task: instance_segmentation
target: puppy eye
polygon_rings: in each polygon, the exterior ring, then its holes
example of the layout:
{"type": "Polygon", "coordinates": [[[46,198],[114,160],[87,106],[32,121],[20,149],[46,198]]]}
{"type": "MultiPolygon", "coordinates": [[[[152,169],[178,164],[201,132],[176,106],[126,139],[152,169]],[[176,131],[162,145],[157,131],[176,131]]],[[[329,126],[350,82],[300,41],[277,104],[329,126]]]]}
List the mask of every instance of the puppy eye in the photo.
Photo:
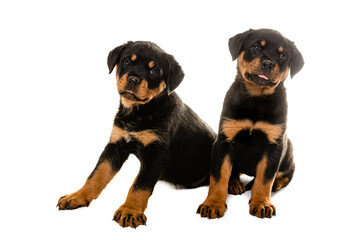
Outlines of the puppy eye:
{"type": "Polygon", "coordinates": [[[124,66],[130,66],[131,64],[131,60],[127,58],[127,59],[124,60],[123,63],[124,66]]]}
{"type": "Polygon", "coordinates": [[[160,71],[156,68],[152,68],[150,71],[150,75],[153,77],[154,77],[158,76],[159,72],[160,71]]]}
{"type": "Polygon", "coordinates": [[[287,60],[287,55],[285,53],[281,53],[280,55],[280,59],[283,60],[287,60]]]}
{"type": "Polygon", "coordinates": [[[254,44],[251,48],[251,50],[254,54],[259,52],[261,50],[261,46],[260,45],[256,43],[257,44],[254,44]]]}

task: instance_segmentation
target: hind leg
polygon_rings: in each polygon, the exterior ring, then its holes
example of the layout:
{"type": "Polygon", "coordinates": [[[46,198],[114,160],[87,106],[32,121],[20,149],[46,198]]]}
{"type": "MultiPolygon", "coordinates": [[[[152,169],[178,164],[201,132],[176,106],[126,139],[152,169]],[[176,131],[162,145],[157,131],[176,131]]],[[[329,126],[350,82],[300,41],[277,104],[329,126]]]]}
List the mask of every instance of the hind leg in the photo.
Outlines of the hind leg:
{"type": "Polygon", "coordinates": [[[272,190],[274,192],[278,191],[289,184],[292,179],[295,169],[295,164],[293,160],[293,149],[292,144],[290,140],[288,140],[287,147],[287,151],[285,156],[276,175],[276,176],[272,190]]]}

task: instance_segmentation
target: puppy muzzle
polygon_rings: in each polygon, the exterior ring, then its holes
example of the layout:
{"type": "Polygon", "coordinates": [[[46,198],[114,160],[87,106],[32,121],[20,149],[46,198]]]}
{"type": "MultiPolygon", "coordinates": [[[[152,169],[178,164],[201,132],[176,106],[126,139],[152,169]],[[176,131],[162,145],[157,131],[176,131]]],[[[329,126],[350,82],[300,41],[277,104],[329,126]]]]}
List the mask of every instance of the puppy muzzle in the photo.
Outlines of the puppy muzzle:
{"type": "Polygon", "coordinates": [[[131,74],[132,75],[128,75],[127,80],[127,84],[130,89],[136,88],[140,83],[141,82],[141,78],[139,76],[131,74]]]}

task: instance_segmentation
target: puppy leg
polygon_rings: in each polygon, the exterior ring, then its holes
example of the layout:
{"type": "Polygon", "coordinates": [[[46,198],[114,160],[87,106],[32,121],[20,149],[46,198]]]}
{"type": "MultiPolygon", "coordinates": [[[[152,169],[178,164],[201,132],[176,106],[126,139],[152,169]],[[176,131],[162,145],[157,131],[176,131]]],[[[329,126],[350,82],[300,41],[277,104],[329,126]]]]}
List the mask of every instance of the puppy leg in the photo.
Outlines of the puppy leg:
{"type": "Polygon", "coordinates": [[[274,215],[276,215],[276,208],[272,205],[270,200],[271,198],[271,191],[275,177],[274,178],[275,173],[271,173],[269,170],[268,161],[268,157],[264,155],[261,161],[257,164],[256,174],[253,186],[251,190],[250,210],[249,211],[251,215],[256,216],[260,218],[264,218],[265,217],[270,218],[274,215]]]}
{"type": "Polygon", "coordinates": [[[274,184],[272,190],[274,192],[278,191],[282,188],[287,186],[292,179],[295,169],[295,164],[293,160],[293,148],[291,143],[289,139],[288,141],[286,154],[280,165],[278,172],[277,171],[276,176],[274,184]]]}
{"type": "Polygon", "coordinates": [[[111,143],[109,143],[105,148],[101,155],[97,165],[93,171],[88,178],[84,186],[76,192],[64,196],[59,199],[58,204],[59,210],[68,210],[75,209],[80,207],[89,206],[92,200],[96,199],[107,185],[120,169],[125,160],[128,158],[129,153],[123,151],[121,146],[111,143]]]}
{"type": "MultiPolygon", "coordinates": [[[[152,193],[152,189],[144,189],[136,187],[137,179],[129,190],[125,203],[115,212],[113,219],[115,221],[123,227],[131,227],[135,228],[140,225],[146,225],[147,218],[144,213],[144,212],[147,207],[148,200],[152,193]]],[[[139,175],[142,173],[140,171],[139,175]]]]}
{"type": "Polygon", "coordinates": [[[201,215],[201,217],[206,217],[210,219],[219,218],[223,216],[226,210],[226,201],[228,193],[228,189],[229,179],[231,174],[232,166],[229,155],[227,155],[219,161],[219,154],[219,150],[215,143],[213,155],[212,171],[212,175],[210,178],[210,185],[208,195],[206,199],[198,208],[197,213],[201,215]],[[218,162],[221,163],[220,167],[216,167],[219,165],[218,162]]]}
{"type": "Polygon", "coordinates": [[[151,146],[144,149],[140,158],[141,163],[140,171],[128,193],[127,199],[123,205],[116,211],[114,215],[113,220],[123,227],[130,227],[135,228],[140,225],[146,225],[147,218],[144,213],[144,212],[147,207],[148,200],[152,193],[153,189],[163,170],[165,165],[165,158],[168,154],[164,151],[157,148],[153,146],[151,146]]]}

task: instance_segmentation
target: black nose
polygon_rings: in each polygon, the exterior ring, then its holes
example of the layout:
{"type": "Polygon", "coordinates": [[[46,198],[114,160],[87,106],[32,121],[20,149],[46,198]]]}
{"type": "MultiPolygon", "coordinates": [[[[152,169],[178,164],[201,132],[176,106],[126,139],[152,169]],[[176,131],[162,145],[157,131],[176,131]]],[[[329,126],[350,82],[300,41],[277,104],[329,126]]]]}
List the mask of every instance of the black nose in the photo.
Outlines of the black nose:
{"type": "Polygon", "coordinates": [[[129,76],[127,80],[127,82],[130,87],[134,87],[136,86],[141,82],[140,79],[134,76],[129,76]]]}
{"type": "Polygon", "coordinates": [[[274,66],[274,64],[269,60],[263,60],[261,63],[261,68],[267,70],[273,70],[274,66]]]}

